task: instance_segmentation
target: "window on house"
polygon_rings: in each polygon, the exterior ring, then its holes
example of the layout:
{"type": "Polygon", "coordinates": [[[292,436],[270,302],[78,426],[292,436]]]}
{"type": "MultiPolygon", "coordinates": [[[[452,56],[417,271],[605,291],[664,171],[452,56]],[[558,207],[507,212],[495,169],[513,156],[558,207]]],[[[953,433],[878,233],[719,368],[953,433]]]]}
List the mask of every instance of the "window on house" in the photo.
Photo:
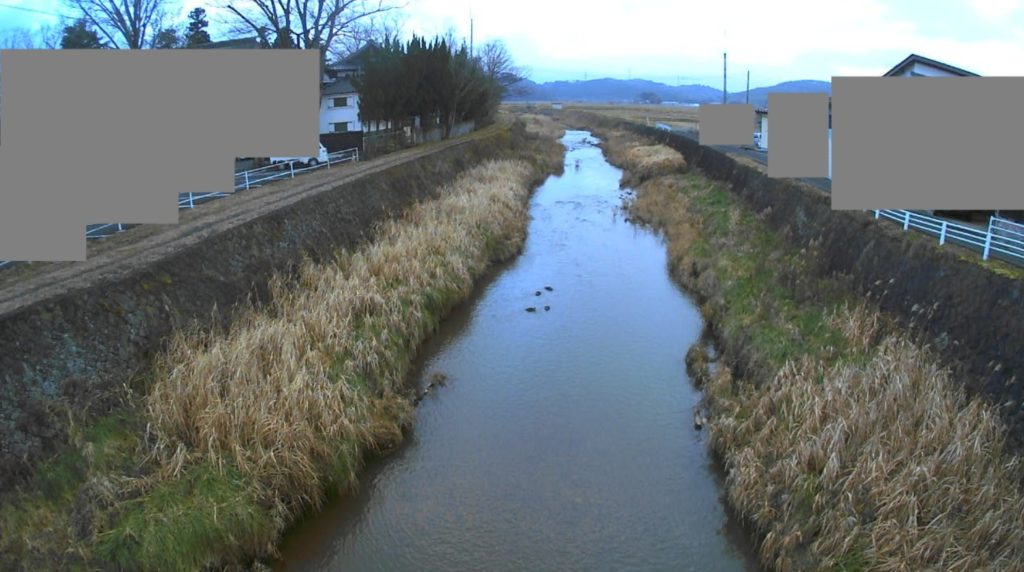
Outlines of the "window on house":
{"type": "Polygon", "coordinates": [[[348,107],[348,97],[334,97],[332,106],[336,108],[343,107],[348,107]]]}
{"type": "Polygon", "coordinates": [[[340,122],[338,123],[332,123],[333,132],[338,133],[348,132],[349,130],[350,122],[340,122]]]}

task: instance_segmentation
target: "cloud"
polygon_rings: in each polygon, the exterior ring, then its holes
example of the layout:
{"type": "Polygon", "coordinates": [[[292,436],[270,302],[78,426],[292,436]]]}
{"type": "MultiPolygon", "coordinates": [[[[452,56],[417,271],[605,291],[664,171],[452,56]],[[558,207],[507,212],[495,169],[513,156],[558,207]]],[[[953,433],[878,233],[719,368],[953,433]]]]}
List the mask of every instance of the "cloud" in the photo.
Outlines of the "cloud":
{"type": "MultiPolygon", "coordinates": [[[[574,78],[586,70],[593,76],[604,73],[624,77],[630,67],[633,75],[698,76],[703,81],[720,81],[723,50],[728,50],[730,67],[737,70],[753,69],[753,76],[764,79],[808,77],[827,79],[843,59],[881,52],[906,51],[918,34],[915,23],[896,17],[885,2],[878,0],[824,4],[818,0],[778,0],[768,5],[758,1],[682,3],[674,0],[634,0],[600,4],[582,0],[522,0],[516,3],[478,3],[472,7],[478,42],[494,36],[504,38],[515,56],[527,66],[572,69],[574,78]]],[[[438,33],[442,14],[452,18],[461,33],[468,34],[469,5],[462,0],[418,0],[410,6],[411,18],[420,33],[438,33]],[[465,13],[465,24],[460,24],[459,12],[465,13]]]]}
{"type": "Polygon", "coordinates": [[[994,22],[1005,20],[1020,10],[1021,4],[1021,0],[968,0],[968,4],[978,16],[987,21],[994,22]]]}

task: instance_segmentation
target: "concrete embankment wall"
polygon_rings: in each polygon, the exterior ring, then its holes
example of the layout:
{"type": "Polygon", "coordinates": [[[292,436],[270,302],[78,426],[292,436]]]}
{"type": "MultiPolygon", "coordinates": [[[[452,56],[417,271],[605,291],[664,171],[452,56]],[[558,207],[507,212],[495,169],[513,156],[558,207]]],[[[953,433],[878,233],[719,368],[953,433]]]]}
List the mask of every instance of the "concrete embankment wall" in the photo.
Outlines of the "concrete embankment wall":
{"type": "Polygon", "coordinates": [[[998,406],[1018,447],[1024,442],[1024,304],[1021,279],[997,273],[971,260],[962,259],[951,247],[939,247],[932,238],[915,235],[860,211],[832,211],[829,195],[787,179],[773,179],[713,148],[705,147],[682,135],[634,123],[587,115],[581,121],[609,128],[627,129],[665,144],[681,152],[689,163],[713,178],[724,182],[756,212],[765,212],[767,222],[796,245],[813,253],[812,267],[819,275],[842,275],[861,293],[879,302],[879,307],[919,334],[949,360],[972,393],[984,395],[998,406]]]}
{"type": "Polygon", "coordinates": [[[462,171],[485,159],[511,153],[516,141],[507,131],[496,130],[493,135],[478,137],[340,185],[222,231],[131,272],[17,309],[0,318],[0,492],[30,472],[35,462],[58,449],[67,439],[68,418],[81,419],[110,412],[122,406],[125,386],[142,387],[156,353],[161,350],[168,334],[176,327],[194,323],[206,324],[230,322],[230,308],[249,299],[266,300],[268,279],[276,272],[291,272],[305,253],[318,260],[339,248],[350,248],[370,237],[375,224],[434,194],[462,171]]]}

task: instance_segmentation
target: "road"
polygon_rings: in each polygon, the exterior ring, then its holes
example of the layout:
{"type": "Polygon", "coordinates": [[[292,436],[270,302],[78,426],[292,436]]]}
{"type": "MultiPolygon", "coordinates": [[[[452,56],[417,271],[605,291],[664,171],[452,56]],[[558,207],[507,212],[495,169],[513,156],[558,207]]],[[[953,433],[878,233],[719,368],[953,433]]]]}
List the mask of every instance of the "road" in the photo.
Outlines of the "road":
{"type": "MultiPolygon", "coordinates": [[[[767,151],[741,146],[735,146],[713,145],[711,147],[723,152],[731,153],[741,155],[767,166],[767,151]]],[[[831,193],[831,180],[828,178],[801,178],[800,180],[813,186],[827,193],[831,193]]],[[[672,131],[682,135],[692,140],[699,142],[699,136],[697,131],[692,129],[683,129],[673,127],[672,131]]]]}
{"type": "MultiPolygon", "coordinates": [[[[0,271],[0,316],[44,299],[62,295],[98,282],[119,279],[161,258],[169,256],[238,225],[243,225],[272,211],[283,208],[320,193],[331,192],[345,184],[453,147],[467,145],[479,139],[493,136],[495,131],[489,128],[455,139],[421,145],[365,161],[349,164],[343,169],[319,169],[303,176],[285,180],[246,192],[230,194],[220,200],[211,201],[201,209],[185,209],[180,211],[179,224],[153,225],[140,225],[129,233],[117,233],[99,241],[88,241],[89,254],[86,261],[19,263],[12,264],[0,271]]],[[[352,195],[353,207],[377,200],[372,197],[352,195]]]]}
{"type": "MultiPolygon", "coordinates": [[[[248,183],[248,190],[256,189],[275,181],[292,178],[292,173],[286,165],[279,168],[270,168],[250,170],[248,179],[245,172],[235,172],[234,177],[234,190],[243,190],[248,183]]],[[[95,223],[86,225],[86,238],[101,238],[111,236],[121,231],[138,226],[138,224],[95,223]]],[[[179,193],[179,205],[196,206],[228,195],[228,193],[192,193],[190,202],[190,193],[179,193]]],[[[20,262],[0,260],[0,270],[9,269],[21,263],[20,262]]],[[[296,175],[301,175],[312,171],[308,170],[296,171],[296,175]]],[[[296,164],[296,169],[306,169],[303,165],[296,164]]],[[[348,162],[347,159],[337,163],[348,162]]]]}

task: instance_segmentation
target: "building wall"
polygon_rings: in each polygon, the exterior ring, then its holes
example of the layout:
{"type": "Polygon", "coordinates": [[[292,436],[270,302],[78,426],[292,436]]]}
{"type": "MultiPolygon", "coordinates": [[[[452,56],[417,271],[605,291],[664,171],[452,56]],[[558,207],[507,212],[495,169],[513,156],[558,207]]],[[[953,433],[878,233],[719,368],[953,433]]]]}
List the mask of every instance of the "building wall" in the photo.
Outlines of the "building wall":
{"type": "Polygon", "coordinates": [[[911,77],[915,75],[918,75],[930,77],[958,77],[957,75],[944,70],[938,69],[919,62],[915,62],[910,66],[909,66],[901,73],[899,77],[911,77]]]}
{"type": "Polygon", "coordinates": [[[767,149],[767,133],[768,129],[767,122],[767,114],[759,114],[757,120],[757,132],[760,136],[758,140],[758,146],[763,149],[767,149]]]}
{"type": "Polygon", "coordinates": [[[332,123],[349,122],[349,131],[362,131],[362,126],[360,123],[358,115],[358,94],[354,93],[322,96],[320,112],[320,134],[334,133],[332,123]],[[348,97],[347,106],[338,108],[333,107],[333,102],[335,97],[348,97]]]}

